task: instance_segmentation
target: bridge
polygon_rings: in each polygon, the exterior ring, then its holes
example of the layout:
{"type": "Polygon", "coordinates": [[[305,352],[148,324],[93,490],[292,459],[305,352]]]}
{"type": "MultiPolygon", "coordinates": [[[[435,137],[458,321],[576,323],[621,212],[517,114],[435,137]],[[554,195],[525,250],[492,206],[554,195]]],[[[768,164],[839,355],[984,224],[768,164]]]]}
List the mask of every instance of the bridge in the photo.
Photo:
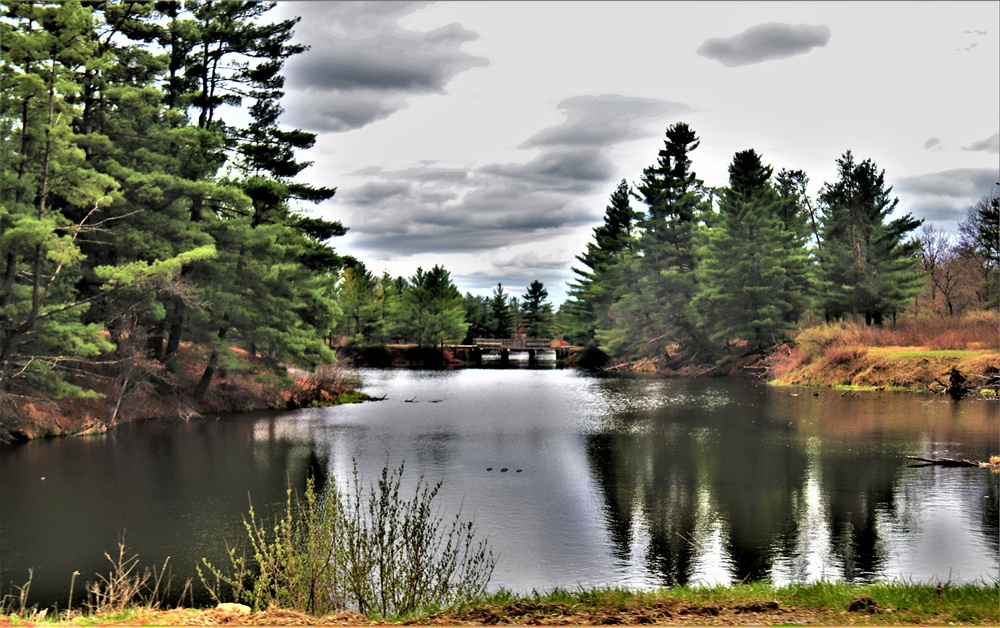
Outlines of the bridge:
{"type": "Polygon", "coordinates": [[[529,338],[520,335],[506,339],[482,338],[475,338],[472,345],[456,345],[449,347],[457,358],[477,364],[489,363],[493,362],[505,365],[512,363],[526,363],[530,365],[553,362],[559,359],[564,359],[569,355],[570,347],[552,346],[556,344],[552,339],[529,338]]]}

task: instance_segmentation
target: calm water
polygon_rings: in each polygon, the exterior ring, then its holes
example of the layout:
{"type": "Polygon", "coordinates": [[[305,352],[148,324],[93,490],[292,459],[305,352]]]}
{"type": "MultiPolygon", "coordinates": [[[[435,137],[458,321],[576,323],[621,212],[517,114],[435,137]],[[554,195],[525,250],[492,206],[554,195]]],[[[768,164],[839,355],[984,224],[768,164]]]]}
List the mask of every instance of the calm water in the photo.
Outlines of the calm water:
{"type": "Polygon", "coordinates": [[[384,466],[404,463],[411,486],[418,475],[444,483],[438,498],[445,512],[473,517],[499,557],[491,586],[522,590],[611,585],[641,588],[674,583],[726,583],[767,578],[777,583],[834,580],[993,581],[1000,577],[998,514],[1000,475],[984,469],[914,467],[905,455],[986,459],[1000,450],[1000,408],[997,403],[908,394],[856,394],[768,387],[745,381],[598,378],[575,370],[471,369],[450,371],[361,370],[365,390],[384,401],[341,407],[126,426],[102,437],[42,441],[0,450],[0,569],[4,594],[34,574],[29,602],[65,605],[73,571],[81,572],[75,588],[109,566],[102,553],[113,550],[121,534],[146,565],[160,564],[169,555],[175,578],[192,576],[199,556],[220,561],[227,541],[239,541],[249,498],[260,513],[282,505],[287,484],[301,487],[308,472],[346,480],[354,460],[364,478],[374,479],[384,466]]]}

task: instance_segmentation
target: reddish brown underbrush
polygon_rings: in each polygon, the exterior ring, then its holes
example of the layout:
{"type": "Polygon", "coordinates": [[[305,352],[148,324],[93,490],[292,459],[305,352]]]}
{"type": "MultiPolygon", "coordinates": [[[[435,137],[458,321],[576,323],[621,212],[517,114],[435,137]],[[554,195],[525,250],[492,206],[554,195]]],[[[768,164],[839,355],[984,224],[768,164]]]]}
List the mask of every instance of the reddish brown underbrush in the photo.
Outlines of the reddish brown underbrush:
{"type": "Polygon", "coordinates": [[[208,352],[201,347],[182,345],[170,367],[153,359],[135,358],[123,366],[122,361],[98,360],[84,364],[77,370],[72,383],[89,391],[84,397],[46,398],[44,394],[30,391],[15,399],[0,423],[0,430],[16,439],[98,432],[122,423],[155,418],[178,418],[186,420],[205,414],[304,407],[309,405],[337,403],[343,395],[355,391],[356,385],[337,365],[324,365],[311,372],[292,368],[277,374],[260,359],[234,347],[230,366],[217,372],[206,394],[199,401],[194,398],[194,391],[208,360],[208,352]]]}
{"type": "Polygon", "coordinates": [[[859,323],[844,323],[822,326],[838,330],[837,334],[844,344],[875,347],[922,347],[929,350],[1000,350],[1000,314],[993,312],[977,312],[958,317],[913,317],[901,318],[897,323],[880,326],[869,326],[859,323]]]}
{"type": "Polygon", "coordinates": [[[793,347],[783,346],[768,360],[769,374],[776,382],[798,385],[849,386],[916,390],[944,388],[953,368],[968,379],[970,388],[995,387],[1000,369],[1000,316],[996,313],[979,313],[958,318],[908,318],[878,328],[846,321],[809,327],[798,334],[793,347]]]}

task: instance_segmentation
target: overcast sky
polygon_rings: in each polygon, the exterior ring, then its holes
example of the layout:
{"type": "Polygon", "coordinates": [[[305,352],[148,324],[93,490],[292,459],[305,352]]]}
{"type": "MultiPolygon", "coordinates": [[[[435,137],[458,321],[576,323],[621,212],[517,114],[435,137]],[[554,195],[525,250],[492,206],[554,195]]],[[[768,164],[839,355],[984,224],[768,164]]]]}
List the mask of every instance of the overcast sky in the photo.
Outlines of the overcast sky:
{"type": "Polygon", "coordinates": [[[968,207],[1000,182],[1000,2],[316,2],[280,2],[271,17],[301,16],[296,39],[312,48],[286,63],[285,124],[320,134],[304,179],[339,189],[337,195],[316,210],[350,228],[349,234],[332,242],[339,251],[360,258],[373,272],[409,276],[420,266],[444,265],[461,291],[487,295],[499,281],[516,296],[535,278],[544,283],[556,305],[563,301],[575,255],[582,252],[620,179],[637,182],[644,167],[654,162],[669,124],[686,121],[702,139],[692,157],[694,170],[709,186],[724,186],[733,153],[752,147],[773,167],[805,170],[813,193],[836,176],[835,160],[850,148],[858,160],[873,158],[900,200],[899,209],[953,232],[968,207]]]}

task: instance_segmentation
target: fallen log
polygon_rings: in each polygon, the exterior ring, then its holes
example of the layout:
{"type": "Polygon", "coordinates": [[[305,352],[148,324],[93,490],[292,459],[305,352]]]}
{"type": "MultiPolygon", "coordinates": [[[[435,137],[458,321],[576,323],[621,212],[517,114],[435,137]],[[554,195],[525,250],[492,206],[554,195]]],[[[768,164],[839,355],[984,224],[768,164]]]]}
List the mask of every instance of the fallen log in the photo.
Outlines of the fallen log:
{"type": "Polygon", "coordinates": [[[915,456],[906,456],[907,459],[914,460],[927,463],[929,465],[935,465],[949,467],[989,467],[998,463],[996,463],[978,462],[965,459],[960,459],[940,458],[934,459],[915,456]]]}

